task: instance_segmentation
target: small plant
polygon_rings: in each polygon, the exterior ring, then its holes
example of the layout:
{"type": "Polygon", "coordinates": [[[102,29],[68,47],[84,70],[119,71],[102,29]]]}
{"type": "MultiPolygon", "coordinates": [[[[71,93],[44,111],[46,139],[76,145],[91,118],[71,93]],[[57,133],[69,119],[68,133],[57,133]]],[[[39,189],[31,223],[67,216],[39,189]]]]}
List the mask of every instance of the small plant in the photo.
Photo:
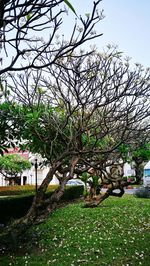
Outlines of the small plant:
{"type": "Polygon", "coordinates": [[[123,175],[122,180],[130,183],[134,183],[136,180],[135,176],[124,176],[123,175]]]}
{"type": "Polygon", "coordinates": [[[128,182],[133,183],[137,180],[136,179],[135,176],[129,176],[127,179],[128,182]]]}
{"type": "Polygon", "coordinates": [[[135,197],[140,198],[150,198],[150,187],[146,186],[147,187],[141,187],[137,189],[136,190],[134,194],[135,197]]]}
{"type": "Polygon", "coordinates": [[[83,174],[82,172],[81,180],[84,182],[85,186],[84,190],[83,195],[85,198],[89,195],[88,186],[88,180],[90,176],[89,173],[85,172],[83,174]]]}
{"type": "Polygon", "coordinates": [[[128,177],[129,176],[123,176],[122,179],[123,181],[127,181],[128,177]]]}
{"type": "Polygon", "coordinates": [[[83,197],[86,198],[88,197],[90,193],[89,192],[87,189],[84,189],[83,193],[83,197]]]}

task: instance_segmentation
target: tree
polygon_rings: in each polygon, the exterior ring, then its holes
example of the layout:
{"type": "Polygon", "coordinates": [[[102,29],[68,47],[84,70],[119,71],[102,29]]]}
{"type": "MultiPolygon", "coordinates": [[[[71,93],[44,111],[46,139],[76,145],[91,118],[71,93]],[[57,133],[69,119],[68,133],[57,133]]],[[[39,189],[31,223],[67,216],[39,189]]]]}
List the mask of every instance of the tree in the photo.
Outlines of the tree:
{"type": "MultiPolygon", "coordinates": [[[[5,23],[4,16],[6,6],[6,4],[10,3],[10,0],[1,0],[0,3],[0,29],[4,24],[5,23]]],[[[68,7],[75,13],[75,11],[73,7],[69,1],[67,0],[63,0],[68,7]]],[[[13,9],[17,8],[17,6],[15,4],[14,2],[13,9]]],[[[23,4],[25,5],[24,6],[30,3],[27,2],[23,4]]]]}
{"type": "Polygon", "coordinates": [[[150,143],[149,145],[150,137],[150,131],[149,118],[142,123],[144,123],[143,126],[141,121],[141,127],[145,128],[145,130],[138,131],[134,130],[133,135],[133,137],[128,141],[122,144],[119,148],[119,151],[120,149],[122,159],[130,164],[132,164],[131,165],[135,172],[135,180],[136,184],[140,184],[142,180],[144,171],[144,167],[146,163],[150,160],[150,143]]]}
{"type": "MultiPolygon", "coordinates": [[[[71,57],[72,52],[77,49],[84,43],[102,35],[94,33],[95,25],[103,18],[102,13],[98,13],[97,8],[101,0],[99,0],[94,3],[93,8],[90,15],[84,19],[80,16],[80,20],[76,15],[76,21],[69,38],[66,41],[64,37],[57,37],[62,35],[61,31],[61,27],[63,27],[63,23],[64,15],[68,12],[62,3],[66,3],[73,12],[75,11],[70,2],[66,0],[48,0],[44,1],[38,0],[30,1],[26,0],[20,1],[8,1],[0,0],[0,49],[2,56],[1,60],[2,66],[0,70],[0,94],[6,99],[11,90],[11,86],[7,86],[6,81],[10,73],[14,74],[22,71],[23,70],[41,69],[46,67],[46,66],[60,63],[62,58],[64,58],[69,54],[71,57]],[[44,63],[42,58],[46,58],[44,63]]],[[[2,120],[5,116],[2,104],[1,106],[1,115],[2,111],[0,130],[1,132],[0,139],[0,153],[2,154],[4,150],[14,143],[12,141],[12,130],[15,138],[17,129],[14,126],[9,124],[7,120],[2,120]]],[[[9,111],[11,113],[10,108],[9,111]]]]}
{"type": "Polygon", "coordinates": [[[19,155],[15,154],[7,154],[9,155],[0,156],[0,172],[5,178],[5,179],[9,181],[9,184],[12,184],[14,181],[14,183],[19,185],[21,180],[20,181],[21,175],[23,171],[31,168],[31,163],[19,155]]]}
{"type": "Polygon", "coordinates": [[[4,102],[0,104],[0,118],[1,116],[0,123],[0,154],[3,155],[4,151],[7,152],[7,149],[10,147],[14,147],[17,143],[18,134],[18,130],[16,127],[15,122],[15,118],[13,122],[12,119],[11,119],[14,114],[12,107],[13,106],[10,106],[8,102],[4,102]]]}
{"type": "MultiPolygon", "coordinates": [[[[104,196],[99,198],[97,202],[92,203],[93,207],[97,205],[110,195],[118,196],[122,196],[124,192],[124,186],[128,183],[123,181],[122,163],[118,148],[124,143],[134,138],[134,132],[140,132],[145,130],[145,125],[140,123],[149,117],[149,103],[148,98],[150,86],[149,80],[150,74],[148,70],[143,70],[138,64],[133,71],[130,70],[128,61],[125,61],[118,51],[114,49],[102,54],[93,52],[89,55],[85,54],[81,56],[75,54],[62,59],[60,65],[47,67],[44,72],[39,71],[35,73],[27,70],[24,75],[12,76],[11,90],[14,92],[15,98],[19,105],[18,111],[15,111],[16,125],[20,130],[20,135],[28,147],[31,151],[40,153],[47,161],[50,164],[48,173],[39,188],[36,196],[28,213],[20,222],[26,225],[32,224],[36,219],[40,220],[56,208],[57,204],[63,193],[66,183],[75,174],[81,175],[92,167],[98,171],[103,184],[109,184],[108,189],[104,196]],[[60,185],[49,199],[45,199],[44,195],[51,180],[54,174],[58,177],[60,185]],[[113,190],[117,188],[120,188],[120,193],[116,194],[113,190]],[[106,171],[109,165],[111,171],[106,171]]],[[[14,102],[13,106],[17,106],[14,102]]]]}
{"type": "Polygon", "coordinates": [[[26,0],[20,1],[16,0],[12,1],[7,1],[1,0],[0,3],[1,7],[0,16],[0,27],[1,51],[3,55],[0,62],[5,61],[3,67],[0,71],[0,75],[1,75],[10,71],[20,71],[30,69],[42,69],[49,65],[58,64],[58,61],[70,54],[84,43],[102,35],[94,33],[94,27],[103,17],[101,13],[98,13],[97,8],[101,0],[94,2],[93,9],[90,15],[85,18],[86,19],[76,17],[76,21],[72,31],[68,40],[65,40],[64,36],[59,38],[58,35],[62,36],[63,28],[63,22],[64,16],[67,12],[67,11],[63,4],[64,2],[74,11],[72,6],[69,1],[57,0],[36,0],[32,1],[26,0]],[[40,60],[44,57],[46,61],[40,60]]]}
{"type": "Polygon", "coordinates": [[[133,151],[132,155],[132,159],[134,163],[135,174],[136,180],[140,180],[141,181],[143,177],[144,169],[145,164],[150,160],[150,143],[144,143],[144,144],[140,146],[134,151],[133,151]]]}

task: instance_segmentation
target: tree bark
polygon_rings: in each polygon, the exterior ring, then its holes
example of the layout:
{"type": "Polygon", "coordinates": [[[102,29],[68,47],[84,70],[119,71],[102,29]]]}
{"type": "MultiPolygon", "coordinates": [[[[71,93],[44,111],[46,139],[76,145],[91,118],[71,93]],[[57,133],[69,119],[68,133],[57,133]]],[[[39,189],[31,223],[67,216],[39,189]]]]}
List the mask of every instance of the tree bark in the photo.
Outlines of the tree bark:
{"type": "Polygon", "coordinates": [[[143,160],[134,158],[135,167],[134,165],[136,179],[136,183],[139,184],[140,184],[141,181],[143,177],[144,173],[144,167],[146,163],[143,162],[143,160]]]}
{"type": "Polygon", "coordinates": [[[96,207],[101,204],[104,200],[108,198],[109,196],[122,197],[124,193],[124,187],[123,189],[124,185],[123,186],[124,181],[121,186],[121,184],[119,185],[120,184],[113,185],[115,184],[110,184],[109,187],[106,192],[102,194],[98,197],[93,200],[88,202],[88,200],[85,204],[84,207],[86,208],[90,207],[92,208],[96,207]],[[119,193],[113,192],[115,189],[119,189],[120,191],[119,193]]]}
{"type": "Polygon", "coordinates": [[[51,166],[47,175],[38,189],[37,193],[34,198],[33,201],[33,202],[27,214],[23,217],[17,220],[10,226],[10,230],[12,230],[12,229],[20,232],[25,231],[28,227],[32,225],[40,214],[42,209],[42,205],[44,205],[45,193],[49,184],[53,177],[53,176],[59,167],[61,163],[60,162],[56,162],[51,166]]]}
{"type": "Polygon", "coordinates": [[[68,178],[64,178],[66,179],[63,179],[60,183],[59,187],[54,191],[50,198],[49,198],[44,201],[46,208],[43,209],[43,211],[41,211],[36,219],[36,223],[39,222],[37,223],[41,222],[47,218],[47,216],[49,216],[57,207],[59,203],[62,196],[63,196],[66,184],[68,180],[68,178]]]}
{"type": "Polygon", "coordinates": [[[58,181],[60,181],[60,185],[59,186],[53,193],[49,199],[45,199],[45,193],[49,184],[57,170],[59,169],[62,163],[60,161],[56,161],[56,162],[52,164],[46,177],[38,189],[36,196],[34,197],[32,205],[27,214],[23,217],[14,222],[10,228],[14,231],[16,228],[16,233],[17,235],[17,230],[20,234],[33,224],[38,221],[38,222],[43,220],[43,218],[46,218],[48,214],[49,214],[56,208],[58,203],[64,192],[67,181],[73,176],[74,168],[77,163],[79,159],[78,157],[73,157],[70,164],[70,170],[69,174],[65,173],[63,177],[58,181]]]}

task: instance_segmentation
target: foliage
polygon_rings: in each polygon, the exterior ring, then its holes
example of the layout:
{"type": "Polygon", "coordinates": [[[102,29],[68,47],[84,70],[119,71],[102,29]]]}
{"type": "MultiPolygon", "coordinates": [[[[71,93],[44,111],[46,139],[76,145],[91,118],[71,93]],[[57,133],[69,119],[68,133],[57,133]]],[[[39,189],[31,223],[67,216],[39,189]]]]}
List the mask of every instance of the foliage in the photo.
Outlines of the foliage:
{"type": "Polygon", "coordinates": [[[23,194],[25,195],[16,195],[5,197],[0,199],[0,209],[1,213],[0,222],[1,224],[5,224],[8,223],[14,219],[19,218],[25,215],[29,209],[33,200],[34,196],[35,195],[31,192],[27,193],[23,194]]]}
{"type": "Polygon", "coordinates": [[[137,188],[134,194],[135,197],[140,198],[150,198],[150,188],[148,187],[141,187],[137,188]]]}
{"type": "Polygon", "coordinates": [[[92,180],[92,184],[95,189],[98,187],[99,183],[99,176],[95,175],[94,174],[91,178],[92,180]]]}
{"type": "Polygon", "coordinates": [[[14,114],[12,108],[11,110],[10,106],[13,107],[7,102],[2,102],[4,103],[0,103],[0,117],[1,115],[0,123],[0,155],[4,155],[3,154],[5,150],[5,153],[10,146],[14,147],[15,143],[15,137],[17,136],[18,139],[18,135],[17,133],[18,131],[15,125],[11,123],[11,118],[14,114]]]}
{"type": "Polygon", "coordinates": [[[14,185],[12,186],[4,186],[0,187],[0,196],[7,196],[18,195],[31,194],[35,194],[35,186],[29,186],[31,185],[26,186],[22,186],[14,185]]]}
{"type": "Polygon", "coordinates": [[[86,185],[88,180],[90,176],[88,172],[84,172],[83,174],[82,172],[81,179],[85,184],[86,185]]]}
{"type": "MultiPolygon", "coordinates": [[[[0,223],[4,223],[8,222],[13,219],[19,218],[25,215],[29,209],[32,203],[34,195],[35,195],[35,188],[33,193],[33,186],[31,191],[30,187],[28,191],[20,189],[20,194],[19,192],[19,188],[17,191],[13,191],[13,186],[11,192],[8,188],[8,194],[5,189],[5,195],[10,196],[8,195],[13,195],[13,197],[1,198],[0,201],[0,211],[1,215],[0,219],[0,223]]],[[[83,186],[69,186],[71,187],[66,187],[65,191],[61,199],[63,201],[68,201],[79,198],[82,196],[83,192],[83,186]]],[[[52,195],[56,188],[56,186],[50,186],[46,194],[46,198],[48,198],[52,195]]]]}
{"type": "Polygon", "coordinates": [[[129,149],[129,145],[128,145],[124,143],[122,143],[118,148],[118,149],[121,154],[121,156],[125,161],[130,162],[129,149]]]}
{"type": "Polygon", "coordinates": [[[132,156],[135,161],[137,159],[135,158],[140,159],[144,162],[146,162],[150,160],[150,143],[145,143],[140,146],[134,151],[133,150],[133,154],[132,156]]]}
{"type": "MultiPolygon", "coordinates": [[[[15,186],[1,186],[0,189],[0,196],[5,196],[18,195],[22,195],[31,193],[35,194],[35,185],[25,185],[17,186],[13,185],[15,186]]],[[[47,190],[47,191],[51,191],[57,188],[59,186],[57,185],[49,185],[49,186],[47,190]]]]}
{"type": "MultiPolygon", "coordinates": [[[[71,56],[72,52],[84,42],[97,37],[102,34],[89,35],[91,31],[102,18],[102,14],[98,14],[97,7],[100,1],[94,2],[92,14],[85,20],[81,17],[76,17],[76,22],[70,35],[70,39],[66,41],[58,37],[60,26],[63,26],[64,13],[67,13],[66,9],[63,4],[64,2],[75,14],[75,10],[70,1],[66,0],[47,0],[43,2],[35,0],[33,1],[23,0],[21,4],[16,0],[14,2],[10,1],[0,0],[0,26],[1,30],[0,39],[1,42],[0,51],[2,55],[0,59],[2,66],[0,70],[0,90],[2,94],[2,101],[4,97],[6,100],[11,92],[12,86],[6,82],[11,72],[18,72],[26,69],[27,70],[31,68],[40,69],[44,68],[48,65],[52,65],[59,61],[59,65],[63,58],[69,54],[71,56]],[[79,34],[77,23],[77,19],[80,26],[83,27],[83,32],[79,34]],[[44,56],[49,61],[42,63],[41,56],[44,56]],[[5,61],[6,65],[3,65],[3,61],[5,61]],[[51,50],[50,47],[54,47],[51,50]]],[[[0,124],[0,155],[10,146],[15,145],[17,127],[13,124],[9,123],[8,113],[6,119],[5,114],[5,106],[9,103],[3,103],[0,108],[1,121],[0,124]]],[[[37,91],[42,93],[39,86],[37,91]]],[[[11,109],[7,106],[9,111],[11,114],[11,109]]]]}
{"type": "MultiPolygon", "coordinates": [[[[55,173],[58,177],[61,189],[55,191],[55,197],[50,200],[46,211],[52,210],[52,208],[62,195],[66,182],[76,174],[80,175],[91,167],[97,169],[103,182],[112,183],[111,192],[118,185],[121,177],[118,168],[113,177],[108,174],[107,168],[120,162],[120,155],[119,146],[132,140],[136,127],[136,132],[144,131],[146,127],[140,122],[146,120],[149,114],[149,110],[150,71],[142,69],[141,65],[136,65],[134,70],[130,70],[129,59],[124,59],[121,53],[114,47],[109,46],[106,52],[100,53],[93,49],[88,53],[82,50],[75,52],[82,44],[99,36],[94,30],[95,25],[104,17],[98,12],[97,7],[101,0],[94,1],[92,12],[84,19],[80,17],[80,28],[76,21],[69,40],[60,39],[58,35],[65,9],[61,9],[61,5],[64,1],[73,12],[76,12],[68,0],[63,1],[45,0],[41,6],[41,1],[30,1],[24,0],[21,6],[17,0],[6,3],[1,13],[0,26],[4,28],[1,36],[4,45],[0,48],[6,57],[9,45],[13,49],[12,56],[8,61],[8,65],[0,70],[0,74],[9,73],[3,77],[6,84],[6,89],[10,88],[10,102],[8,107],[13,113],[10,121],[18,130],[17,141],[24,140],[20,145],[22,149],[27,147],[30,151],[38,153],[50,164],[49,171],[39,188],[30,212],[30,216],[40,213],[40,204],[44,206],[45,194],[48,186],[55,173]],[[48,36],[45,40],[43,36],[48,36]]],[[[36,217],[29,217],[30,222],[35,221],[36,217]]],[[[122,183],[121,192],[122,196],[125,183],[122,183]]],[[[126,153],[123,146],[122,151],[126,153]]]]}
{"type": "Polygon", "coordinates": [[[150,149],[149,136],[150,136],[149,129],[144,129],[146,130],[141,133],[137,137],[133,135],[133,139],[129,141],[131,142],[129,143],[123,143],[119,148],[120,154],[124,161],[130,163],[135,172],[135,182],[138,184],[140,184],[144,173],[144,167],[146,163],[150,160],[150,149]]]}
{"type": "Polygon", "coordinates": [[[137,199],[131,196],[126,196],[120,199],[112,198],[105,201],[102,208],[92,209],[87,209],[81,208],[82,204],[74,204],[66,206],[65,208],[59,209],[44,223],[33,227],[25,234],[22,242],[18,242],[18,246],[16,246],[16,251],[13,252],[13,246],[10,253],[4,250],[0,260],[1,265],[3,266],[11,264],[16,265],[29,265],[34,266],[49,265],[53,266],[64,265],[62,266],[84,265],[88,266],[93,265],[100,265],[104,266],[109,265],[113,266],[130,265],[140,265],[145,266],[149,265],[149,247],[150,237],[149,230],[150,226],[149,219],[149,200],[141,199],[137,199]],[[34,255],[38,253],[38,257],[34,255]]]}
{"type": "Polygon", "coordinates": [[[137,180],[135,180],[135,176],[123,176],[122,178],[123,180],[128,182],[129,183],[133,183],[137,180]]]}
{"type": "MultiPolygon", "coordinates": [[[[29,70],[17,75],[11,75],[11,96],[13,100],[9,103],[14,113],[12,117],[12,124],[15,124],[19,132],[18,136],[23,140],[23,146],[34,153],[39,153],[50,165],[49,171],[38,190],[35,201],[38,203],[32,206],[33,209],[40,205],[40,201],[44,204],[45,199],[44,197],[46,189],[55,173],[58,177],[60,185],[60,190],[55,192],[55,201],[58,202],[58,197],[61,197],[66,183],[75,174],[81,176],[83,172],[87,172],[92,167],[98,171],[97,177],[102,185],[109,184],[110,186],[108,195],[116,195],[113,190],[119,188],[120,192],[117,196],[122,196],[124,191],[123,188],[128,183],[122,180],[122,164],[119,168],[121,152],[127,154],[128,150],[124,145],[132,144],[137,137],[139,132],[144,132],[147,127],[145,122],[149,113],[149,102],[148,97],[150,88],[149,83],[150,71],[146,71],[137,65],[134,71],[130,70],[129,60],[124,59],[122,55],[118,54],[116,48],[112,47],[102,54],[92,50],[90,54],[79,51],[78,54],[74,52],[70,56],[66,56],[58,60],[58,65],[47,65],[46,70],[29,70]],[[114,174],[107,172],[108,168],[113,169],[114,164],[114,174]]],[[[29,214],[41,213],[34,210],[29,214]]],[[[44,64],[45,57],[41,55],[44,64]]],[[[52,206],[46,208],[50,211],[52,206]]],[[[52,205],[50,199],[48,204],[52,205]]],[[[94,205],[98,204],[98,200],[94,205]]],[[[103,197],[100,202],[106,197],[103,197]]]]}
{"type": "MultiPolygon", "coordinates": [[[[124,143],[119,146],[119,148],[118,148],[121,153],[121,154],[125,161],[131,162],[135,160],[141,160],[142,162],[146,162],[150,160],[150,143],[147,142],[142,140],[142,135],[140,140],[139,138],[139,143],[138,140],[136,138],[132,140],[132,143],[130,144],[126,144],[124,143]]],[[[149,137],[149,130],[147,133],[149,137]]]]}
{"type": "Polygon", "coordinates": [[[85,184],[83,196],[86,198],[89,194],[88,184],[88,180],[90,176],[91,175],[87,172],[83,172],[80,178],[84,183],[85,184]]]}
{"type": "MultiPolygon", "coordinates": [[[[136,124],[136,132],[142,131],[141,120],[147,119],[148,113],[148,102],[144,102],[143,96],[143,92],[149,93],[149,72],[144,73],[142,69],[136,66],[135,73],[129,69],[129,62],[120,57],[116,57],[116,49],[113,48],[104,54],[94,52],[89,55],[85,55],[82,59],[82,52],[78,58],[74,52],[73,57],[62,58],[60,67],[46,67],[49,75],[41,77],[41,73],[31,72],[25,72],[26,80],[30,80],[38,78],[35,85],[26,84],[26,87],[19,88],[16,84],[22,84],[24,77],[22,74],[17,77],[12,76],[13,85],[12,90],[18,100],[21,100],[23,106],[18,106],[17,120],[22,129],[20,135],[27,141],[30,148],[33,152],[37,152],[49,160],[57,158],[67,151],[70,155],[74,152],[78,153],[79,151],[84,153],[84,159],[102,161],[102,159],[108,160],[108,153],[114,151],[113,157],[115,156],[114,160],[119,158],[120,153],[128,159],[130,148],[127,141],[134,139],[133,132],[136,124]],[[122,103],[128,102],[133,94],[134,97],[128,106],[118,104],[118,98],[122,103]],[[136,76],[142,76],[138,80],[134,86],[136,76]],[[101,83],[104,87],[102,91],[98,89],[101,83]],[[133,112],[133,108],[137,108],[138,103],[138,112],[133,112]],[[23,88],[24,96],[19,96],[23,88]],[[32,98],[32,105],[27,99],[32,98]],[[119,82],[116,87],[115,79],[119,82]],[[139,104],[139,94],[141,98],[141,102],[139,104]],[[75,72],[78,67],[79,73],[75,72]],[[120,60],[122,60],[122,64],[120,66],[120,60]],[[127,81],[131,79],[131,84],[127,81]],[[68,69],[65,68],[68,64],[68,69]],[[66,93],[68,97],[66,100],[66,93]],[[134,92],[132,89],[133,84],[134,92]]],[[[144,131],[146,126],[142,125],[144,131]]],[[[65,160],[68,160],[67,155],[65,160]]]]}
{"type": "Polygon", "coordinates": [[[69,8],[76,14],[74,7],[72,5],[68,0],[64,0],[64,1],[69,8]]]}
{"type": "MultiPolygon", "coordinates": [[[[92,130],[88,130],[88,132],[82,134],[81,138],[82,142],[82,144],[90,147],[96,147],[100,148],[105,149],[110,146],[112,142],[112,138],[109,135],[105,136],[101,139],[98,139],[95,133],[95,137],[94,134],[92,130]]],[[[97,132],[98,132],[102,129],[98,129],[97,127],[97,132]]],[[[94,121],[93,122],[94,124],[94,121]]]]}
{"type": "Polygon", "coordinates": [[[83,194],[84,187],[82,185],[80,186],[74,186],[66,187],[65,191],[61,199],[63,200],[67,200],[67,201],[75,199],[80,198],[83,194]]]}
{"type": "Polygon", "coordinates": [[[4,176],[9,177],[15,177],[18,175],[16,174],[20,174],[25,170],[30,169],[32,165],[31,164],[30,162],[19,155],[17,154],[9,154],[0,157],[0,171],[4,176]]]}

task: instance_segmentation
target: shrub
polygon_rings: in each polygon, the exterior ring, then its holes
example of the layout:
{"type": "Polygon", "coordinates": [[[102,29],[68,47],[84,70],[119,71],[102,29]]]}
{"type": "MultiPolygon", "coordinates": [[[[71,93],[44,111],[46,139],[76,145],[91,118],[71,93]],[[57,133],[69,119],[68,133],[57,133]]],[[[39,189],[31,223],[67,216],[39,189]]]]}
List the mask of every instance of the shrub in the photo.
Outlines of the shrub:
{"type": "MultiPolygon", "coordinates": [[[[4,224],[8,223],[11,219],[14,219],[19,218],[25,215],[29,209],[31,205],[33,200],[34,194],[29,191],[29,194],[13,196],[14,197],[5,197],[0,199],[0,213],[1,213],[0,218],[0,222],[1,224],[5,223],[4,224]]],[[[78,198],[83,194],[84,187],[82,186],[69,186],[71,187],[66,187],[64,194],[61,199],[66,201],[78,198]]],[[[49,188],[46,196],[48,197],[52,194],[54,190],[57,186],[53,186],[49,188]]]]}
{"type": "Polygon", "coordinates": [[[127,181],[133,183],[137,180],[136,179],[135,176],[128,176],[127,181]]]}
{"type": "Polygon", "coordinates": [[[76,199],[81,197],[81,195],[83,195],[84,190],[84,186],[80,185],[82,186],[74,186],[66,187],[65,192],[62,197],[62,200],[71,200],[76,199]]]}
{"type": "Polygon", "coordinates": [[[138,187],[134,193],[134,196],[140,198],[150,198],[150,188],[148,187],[139,187],[139,189],[138,187]]]}
{"type": "MultiPolygon", "coordinates": [[[[18,195],[31,194],[35,194],[35,185],[28,185],[20,186],[16,185],[18,186],[1,186],[0,189],[0,196],[7,196],[18,195]]],[[[57,188],[59,186],[57,185],[51,185],[48,187],[48,191],[51,191],[57,188]]]]}
{"type": "Polygon", "coordinates": [[[18,196],[3,198],[0,199],[0,212],[1,214],[0,219],[0,223],[4,223],[8,222],[12,219],[19,218],[27,213],[27,212],[30,207],[33,200],[34,195],[26,195],[24,196],[18,196]]]}
{"type": "Polygon", "coordinates": [[[136,180],[135,176],[123,176],[122,179],[124,181],[131,182],[129,183],[134,183],[136,180]]]}

